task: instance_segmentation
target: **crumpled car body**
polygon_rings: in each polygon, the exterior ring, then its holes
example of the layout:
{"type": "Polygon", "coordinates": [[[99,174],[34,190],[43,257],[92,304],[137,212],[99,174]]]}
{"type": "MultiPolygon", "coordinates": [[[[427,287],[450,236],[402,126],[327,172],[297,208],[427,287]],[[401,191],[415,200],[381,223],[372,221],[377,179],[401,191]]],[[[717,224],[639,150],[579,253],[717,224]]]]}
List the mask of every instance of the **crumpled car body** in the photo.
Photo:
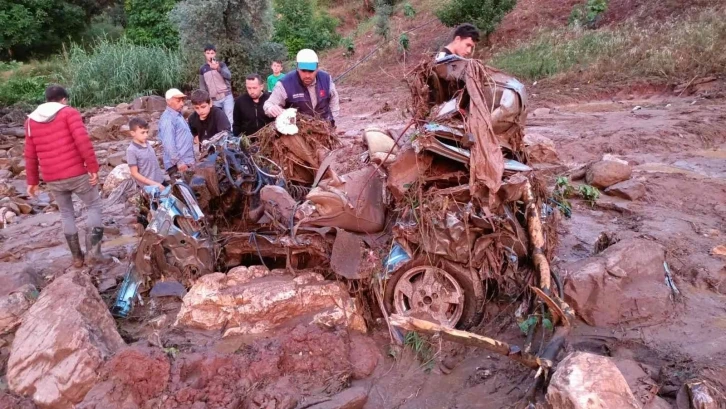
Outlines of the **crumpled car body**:
{"type": "Polygon", "coordinates": [[[131,311],[134,301],[143,292],[150,290],[155,282],[161,280],[175,280],[189,287],[198,276],[214,272],[216,252],[211,235],[208,230],[204,214],[199,206],[192,189],[184,182],[176,181],[162,191],[154,187],[146,187],[146,193],[150,196],[152,217],[132,257],[125,277],[112,308],[112,315],[125,318],[131,311]]]}

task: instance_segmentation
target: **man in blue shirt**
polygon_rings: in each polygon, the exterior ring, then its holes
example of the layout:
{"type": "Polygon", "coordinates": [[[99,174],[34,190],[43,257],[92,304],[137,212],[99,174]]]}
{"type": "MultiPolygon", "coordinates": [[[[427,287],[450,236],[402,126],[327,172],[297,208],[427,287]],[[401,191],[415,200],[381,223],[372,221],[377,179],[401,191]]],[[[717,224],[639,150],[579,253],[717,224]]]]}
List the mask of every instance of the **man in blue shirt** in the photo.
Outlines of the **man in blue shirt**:
{"type": "Polygon", "coordinates": [[[183,172],[194,167],[195,161],[193,137],[189,127],[181,112],[184,106],[184,102],[186,97],[182,92],[177,89],[171,89],[166,92],[166,97],[167,107],[161,116],[159,123],[159,138],[163,147],[163,157],[164,167],[167,171],[176,164],[178,171],[183,172]]]}

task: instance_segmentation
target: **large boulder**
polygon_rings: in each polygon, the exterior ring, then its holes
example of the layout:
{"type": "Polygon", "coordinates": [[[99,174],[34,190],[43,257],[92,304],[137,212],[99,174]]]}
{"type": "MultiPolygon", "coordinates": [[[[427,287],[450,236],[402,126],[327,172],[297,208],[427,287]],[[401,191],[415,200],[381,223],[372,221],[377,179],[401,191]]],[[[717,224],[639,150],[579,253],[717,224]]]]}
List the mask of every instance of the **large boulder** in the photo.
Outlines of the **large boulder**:
{"type": "Polygon", "coordinates": [[[631,166],[624,161],[612,158],[593,163],[588,169],[586,173],[586,182],[589,184],[602,189],[609,187],[617,183],[627,180],[631,177],[632,171],[631,166]]]}
{"type": "Polygon", "coordinates": [[[165,390],[169,381],[171,367],[168,358],[162,350],[137,346],[133,346],[122,350],[103,366],[100,372],[101,381],[91,389],[80,404],[74,408],[79,409],[117,409],[148,407],[158,407],[160,402],[152,406],[150,401],[158,399],[160,394],[165,390]]]}
{"type": "Polygon", "coordinates": [[[184,298],[182,307],[177,317],[176,325],[207,330],[217,330],[226,329],[225,335],[250,334],[263,333],[274,329],[292,320],[329,326],[344,326],[361,331],[365,331],[365,323],[358,313],[354,302],[340,283],[326,280],[318,273],[301,273],[296,277],[286,274],[284,270],[275,270],[271,272],[263,267],[237,267],[227,274],[217,273],[201,276],[184,298]]]}
{"type": "Polygon", "coordinates": [[[81,272],[64,274],[45,288],[36,302],[28,311],[15,335],[8,364],[7,379],[11,391],[20,395],[30,396],[40,408],[70,409],[83,400],[86,394],[98,381],[98,370],[105,360],[125,345],[117,331],[112,317],[88,275],[81,272]]]}
{"type": "Polygon", "coordinates": [[[672,309],[671,290],[666,284],[664,267],[665,255],[665,248],[656,242],[642,239],[629,239],[617,243],[608,248],[597,256],[562,266],[563,270],[571,272],[565,283],[565,293],[566,299],[584,321],[593,326],[612,326],[656,320],[663,318],[672,309]]]}
{"type": "Polygon", "coordinates": [[[565,357],[558,365],[551,379],[547,392],[546,399],[553,409],[641,409],[641,405],[633,395],[625,379],[616,366],[609,358],[584,352],[575,352],[565,357]]]}
{"type": "Polygon", "coordinates": [[[115,167],[108,175],[105,179],[102,190],[104,194],[108,194],[121,184],[123,181],[131,178],[130,169],[128,164],[122,164],[115,167]]]}
{"type": "Polygon", "coordinates": [[[101,140],[114,139],[117,135],[119,128],[128,122],[128,118],[126,116],[113,112],[106,112],[101,114],[91,117],[88,123],[89,135],[94,140],[101,140]]]}

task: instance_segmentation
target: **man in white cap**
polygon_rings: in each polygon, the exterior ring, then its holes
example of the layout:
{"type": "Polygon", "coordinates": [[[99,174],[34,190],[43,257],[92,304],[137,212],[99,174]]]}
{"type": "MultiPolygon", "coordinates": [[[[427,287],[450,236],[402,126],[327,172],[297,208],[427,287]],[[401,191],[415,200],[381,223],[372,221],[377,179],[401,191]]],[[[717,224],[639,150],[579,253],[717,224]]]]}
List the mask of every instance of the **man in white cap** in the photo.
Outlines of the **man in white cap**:
{"type": "Polygon", "coordinates": [[[163,157],[164,167],[167,171],[174,166],[177,166],[178,171],[183,172],[193,167],[195,163],[194,146],[193,137],[188,124],[181,113],[184,106],[184,102],[186,97],[182,92],[174,88],[168,90],[165,95],[166,99],[167,107],[160,117],[159,124],[159,138],[163,147],[163,157]]]}
{"type": "Polygon", "coordinates": [[[264,105],[264,112],[271,117],[276,117],[282,113],[285,108],[296,108],[300,113],[326,120],[334,125],[340,109],[338,93],[331,77],[327,72],[318,69],[318,55],[311,49],[303,49],[298,52],[296,60],[297,64],[297,69],[285,75],[275,86],[269,98],[264,105]]]}

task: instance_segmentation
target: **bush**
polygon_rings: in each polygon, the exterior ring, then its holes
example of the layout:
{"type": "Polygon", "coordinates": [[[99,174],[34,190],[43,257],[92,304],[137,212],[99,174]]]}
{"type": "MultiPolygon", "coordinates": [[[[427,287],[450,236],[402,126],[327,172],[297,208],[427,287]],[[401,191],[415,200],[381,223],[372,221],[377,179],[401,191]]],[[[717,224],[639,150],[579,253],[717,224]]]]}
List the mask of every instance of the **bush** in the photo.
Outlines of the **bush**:
{"type": "Polygon", "coordinates": [[[288,51],[290,58],[294,58],[300,49],[307,48],[319,51],[339,45],[340,37],[335,30],[340,22],[319,8],[314,0],[299,0],[295,1],[281,0],[274,0],[274,10],[277,16],[274,25],[274,41],[284,44],[288,51]]]}
{"type": "Polygon", "coordinates": [[[32,104],[36,104],[41,103],[44,99],[44,91],[48,84],[46,77],[40,76],[28,76],[17,73],[14,73],[0,84],[0,106],[9,106],[20,102],[24,102],[32,104]]]}
{"type": "Polygon", "coordinates": [[[271,7],[268,0],[184,0],[178,4],[169,16],[179,29],[184,65],[183,81],[186,86],[198,88],[198,72],[200,65],[204,63],[203,56],[203,46],[207,43],[216,44],[218,58],[226,62],[232,73],[232,84],[239,84],[243,90],[245,76],[251,72],[263,73],[268,70],[272,59],[284,59],[288,52],[282,44],[270,42],[272,27],[271,7]]]}
{"type": "Polygon", "coordinates": [[[147,46],[137,45],[125,39],[113,43],[104,39],[99,41],[89,50],[74,44],[68,52],[66,63],[67,75],[62,82],[69,86],[69,92],[73,105],[82,107],[115,104],[129,101],[139,96],[154,94],[163,94],[167,89],[179,86],[181,79],[181,60],[179,52],[162,46],[147,46]]]}
{"type": "Polygon", "coordinates": [[[402,33],[399,37],[398,42],[399,51],[404,53],[408,51],[409,50],[410,42],[408,35],[406,33],[402,33]]]}
{"type": "Polygon", "coordinates": [[[569,18],[569,24],[576,26],[584,26],[592,28],[597,22],[602,14],[607,10],[608,2],[607,0],[585,0],[587,1],[583,4],[576,5],[573,9],[569,18]]]}
{"type": "Polygon", "coordinates": [[[90,25],[86,29],[81,36],[81,42],[91,44],[100,39],[107,39],[113,41],[120,39],[124,33],[124,29],[122,26],[114,24],[111,17],[106,14],[102,14],[93,18],[90,25]]]}
{"type": "Polygon", "coordinates": [[[174,0],[125,0],[126,34],[129,39],[135,44],[142,45],[156,45],[174,48],[178,46],[179,42],[179,34],[174,26],[169,19],[168,15],[178,1],[174,0]]]}
{"type": "Polygon", "coordinates": [[[486,36],[494,31],[503,18],[516,4],[516,0],[453,0],[436,11],[436,15],[443,24],[449,27],[453,27],[463,23],[469,23],[473,24],[486,36]]]}
{"type": "Polygon", "coordinates": [[[406,2],[403,6],[403,13],[406,18],[411,19],[415,17],[416,13],[416,11],[414,7],[408,2],[406,2]]]}
{"type": "Polygon", "coordinates": [[[393,5],[389,1],[383,0],[377,0],[375,7],[375,29],[377,34],[387,40],[390,36],[390,18],[393,12],[393,5]]]}
{"type": "Polygon", "coordinates": [[[355,54],[355,45],[354,41],[352,37],[346,37],[341,40],[341,44],[344,50],[344,55],[345,57],[349,57],[355,54]]]}

